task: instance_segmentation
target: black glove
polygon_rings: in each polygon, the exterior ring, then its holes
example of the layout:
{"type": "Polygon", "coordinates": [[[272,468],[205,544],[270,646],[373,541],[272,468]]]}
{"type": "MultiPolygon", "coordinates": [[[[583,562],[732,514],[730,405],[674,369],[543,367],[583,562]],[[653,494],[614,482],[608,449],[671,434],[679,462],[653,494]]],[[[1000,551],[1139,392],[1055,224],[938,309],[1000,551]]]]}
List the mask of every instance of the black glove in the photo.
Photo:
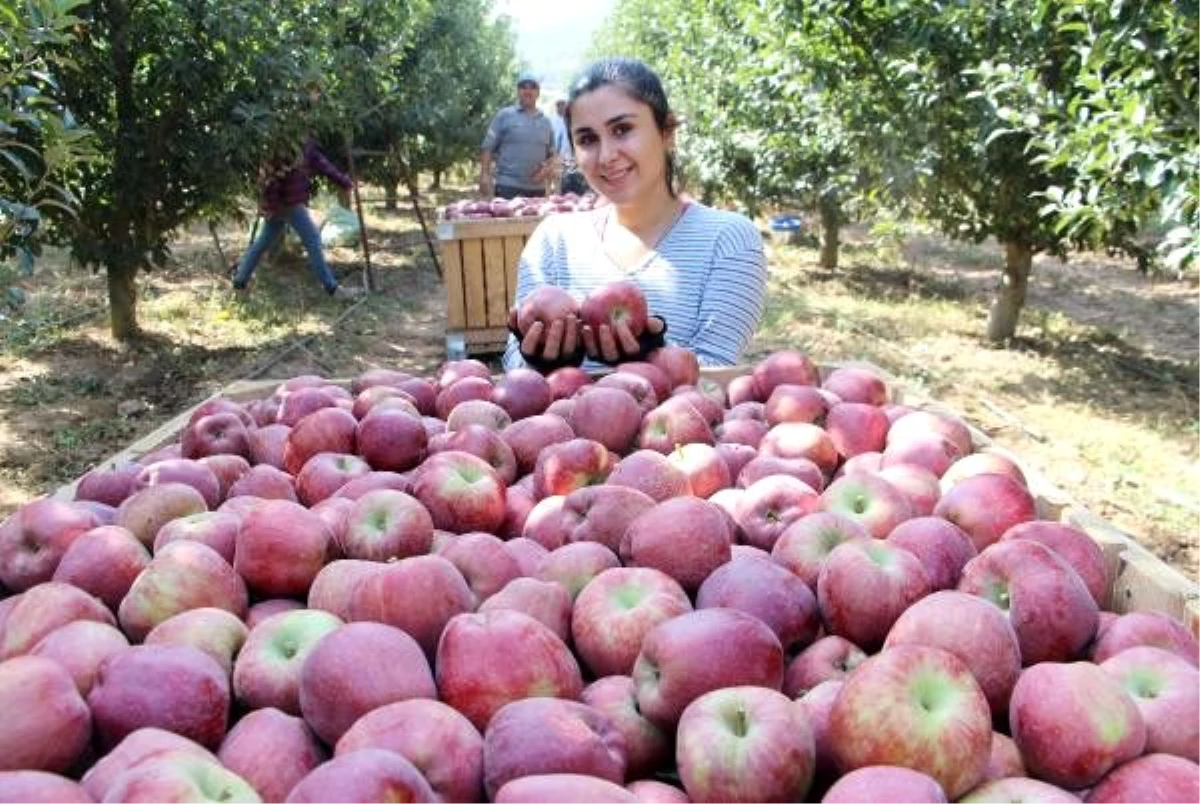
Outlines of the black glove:
{"type": "Polygon", "coordinates": [[[628,353],[613,361],[604,360],[602,356],[595,358],[607,365],[617,365],[621,363],[644,361],[649,353],[666,345],[665,337],[668,327],[666,320],[661,316],[653,315],[649,317],[656,319],[662,323],[662,329],[656,333],[651,332],[649,328],[645,329],[638,338],[639,349],[637,353],[628,353]]]}
{"type": "Polygon", "coordinates": [[[561,355],[556,360],[548,360],[541,356],[527,354],[520,346],[523,340],[523,335],[510,323],[508,330],[516,339],[520,353],[526,365],[542,374],[547,374],[556,369],[566,366],[579,366],[585,358],[585,352],[581,339],[577,344],[575,351],[571,354],[561,355]]]}

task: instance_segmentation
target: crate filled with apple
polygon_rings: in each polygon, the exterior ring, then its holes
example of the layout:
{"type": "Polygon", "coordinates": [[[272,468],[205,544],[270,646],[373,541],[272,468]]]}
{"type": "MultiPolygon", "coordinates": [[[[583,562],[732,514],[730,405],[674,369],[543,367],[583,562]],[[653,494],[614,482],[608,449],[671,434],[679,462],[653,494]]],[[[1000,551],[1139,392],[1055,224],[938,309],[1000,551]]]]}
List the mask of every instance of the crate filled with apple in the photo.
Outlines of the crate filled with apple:
{"type": "Polygon", "coordinates": [[[706,370],[688,350],[669,346],[607,372],[513,370],[497,377],[478,359],[448,360],[433,377],[377,367],[343,379],[309,375],[229,386],[56,493],[25,504],[0,526],[0,800],[188,801],[853,801],[1116,800],[1195,801],[1200,790],[1196,586],[1060,494],[954,412],[910,393],[877,367],[782,349],[746,366],[706,370]]]}
{"type": "Polygon", "coordinates": [[[447,204],[440,210],[440,219],[446,221],[503,219],[525,217],[543,217],[554,214],[588,210],[596,206],[600,197],[593,193],[578,194],[572,193],[555,193],[542,197],[519,196],[509,199],[497,197],[489,199],[464,199],[447,204]]]}

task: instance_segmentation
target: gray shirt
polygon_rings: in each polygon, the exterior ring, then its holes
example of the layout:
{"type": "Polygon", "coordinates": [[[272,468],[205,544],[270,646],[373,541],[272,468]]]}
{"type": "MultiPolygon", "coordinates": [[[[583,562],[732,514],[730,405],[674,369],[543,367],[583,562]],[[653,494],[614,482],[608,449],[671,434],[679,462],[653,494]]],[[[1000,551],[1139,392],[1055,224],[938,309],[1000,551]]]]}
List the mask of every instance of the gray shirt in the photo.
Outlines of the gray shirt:
{"type": "Polygon", "coordinates": [[[549,119],[539,110],[526,113],[517,104],[501,109],[492,120],[480,149],[492,152],[495,165],[495,184],[533,190],[544,190],[544,182],[532,179],[531,175],[537,167],[554,153],[554,133],[549,119]]]}

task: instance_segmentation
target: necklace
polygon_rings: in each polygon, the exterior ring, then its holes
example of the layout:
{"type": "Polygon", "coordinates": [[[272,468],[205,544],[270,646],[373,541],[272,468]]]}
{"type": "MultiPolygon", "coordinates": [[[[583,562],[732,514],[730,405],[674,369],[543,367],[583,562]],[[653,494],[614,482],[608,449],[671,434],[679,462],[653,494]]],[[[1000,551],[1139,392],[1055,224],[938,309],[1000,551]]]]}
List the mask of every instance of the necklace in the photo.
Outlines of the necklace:
{"type": "Polygon", "coordinates": [[[688,202],[680,202],[672,218],[664,228],[656,234],[651,242],[647,243],[629,229],[624,229],[632,237],[625,244],[613,243],[609,233],[608,224],[615,214],[615,208],[609,210],[601,221],[598,233],[603,250],[612,262],[628,272],[635,270],[643,264],[648,256],[654,253],[679,222],[689,206],[688,202]]]}

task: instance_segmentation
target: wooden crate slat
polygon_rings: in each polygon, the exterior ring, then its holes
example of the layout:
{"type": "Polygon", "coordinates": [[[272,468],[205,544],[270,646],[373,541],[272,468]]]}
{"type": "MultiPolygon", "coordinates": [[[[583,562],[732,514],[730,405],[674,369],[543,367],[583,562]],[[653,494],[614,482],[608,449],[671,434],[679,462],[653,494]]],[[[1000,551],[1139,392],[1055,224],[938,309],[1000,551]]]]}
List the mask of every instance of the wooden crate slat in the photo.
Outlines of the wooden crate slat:
{"type": "Polygon", "coordinates": [[[482,241],[476,240],[460,241],[463,257],[463,281],[465,290],[466,310],[466,327],[470,329],[486,323],[487,308],[482,241]]]}
{"type": "Polygon", "coordinates": [[[447,312],[446,327],[451,330],[459,330],[467,326],[467,318],[461,241],[443,241],[440,248],[447,302],[447,312]]]}
{"type": "Polygon", "coordinates": [[[491,327],[502,327],[506,324],[509,304],[507,291],[506,268],[505,264],[506,254],[503,238],[488,238],[483,240],[484,268],[484,276],[486,288],[486,303],[487,309],[484,323],[491,327]]]}
{"type": "Polygon", "coordinates": [[[508,236],[503,239],[505,256],[505,272],[507,305],[510,309],[515,302],[519,261],[520,255],[527,241],[527,236],[508,236]]]}

